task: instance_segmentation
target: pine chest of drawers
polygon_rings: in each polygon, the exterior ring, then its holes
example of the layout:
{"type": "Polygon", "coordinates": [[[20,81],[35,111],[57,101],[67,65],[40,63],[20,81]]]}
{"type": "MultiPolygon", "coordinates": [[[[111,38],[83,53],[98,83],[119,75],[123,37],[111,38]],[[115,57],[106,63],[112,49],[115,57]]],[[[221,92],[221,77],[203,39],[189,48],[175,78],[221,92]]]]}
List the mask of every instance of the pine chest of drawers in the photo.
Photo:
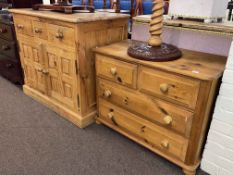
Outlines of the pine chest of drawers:
{"type": "Polygon", "coordinates": [[[123,41],[111,45],[95,49],[96,56],[97,94],[98,115],[96,119],[97,123],[102,123],[117,131],[165,158],[183,168],[183,172],[188,175],[194,175],[198,167],[211,113],[212,106],[215,99],[216,90],[218,86],[218,83],[224,69],[226,59],[224,57],[183,50],[183,55],[181,59],[169,62],[148,62],[135,59],[127,55],[127,51],[130,41],[123,41]]]}
{"type": "Polygon", "coordinates": [[[31,9],[10,9],[13,15],[17,37],[20,49],[20,57],[25,76],[25,84],[23,87],[24,92],[28,95],[41,102],[78,126],[82,128],[93,122],[96,111],[95,78],[94,61],[94,56],[92,48],[123,40],[127,38],[128,15],[104,13],[75,13],[70,15],[48,11],[34,11],[31,9]]]}

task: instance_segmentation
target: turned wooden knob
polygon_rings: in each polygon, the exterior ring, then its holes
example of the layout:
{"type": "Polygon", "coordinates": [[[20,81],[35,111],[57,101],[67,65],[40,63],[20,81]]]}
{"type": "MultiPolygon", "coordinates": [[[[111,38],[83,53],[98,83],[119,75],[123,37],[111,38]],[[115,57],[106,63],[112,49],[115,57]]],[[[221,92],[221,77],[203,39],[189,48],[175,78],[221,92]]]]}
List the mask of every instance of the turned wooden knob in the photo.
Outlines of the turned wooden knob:
{"type": "Polygon", "coordinates": [[[110,69],[111,74],[115,76],[117,73],[117,69],[115,67],[110,69]]]}
{"type": "Polygon", "coordinates": [[[42,72],[44,70],[42,68],[38,68],[36,69],[38,72],[42,72]]]}
{"type": "Polygon", "coordinates": [[[168,92],[168,88],[169,88],[168,84],[164,83],[165,84],[161,84],[160,87],[160,91],[164,93],[168,92]]]}
{"type": "Polygon", "coordinates": [[[113,112],[109,112],[111,113],[108,113],[108,117],[109,119],[113,119],[114,115],[113,116],[113,112]]]}
{"type": "Polygon", "coordinates": [[[17,26],[18,29],[23,29],[25,27],[23,25],[19,24],[17,26]]]}
{"type": "Polygon", "coordinates": [[[104,92],[104,96],[107,98],[111,97],[112,94],[110,90],[105,90],[104,92]]]}
{"type": "Polygon", "coordinates": [[[48,70],[42,70],[42,73],[47,75],[49,72],[48,70]]]}
{"type": "Polygon", "coordinates": [[[172,118],[172,117],[168,115],[164,117],[163,120],[165,124],[170,125],[171,124],[173,119],[172,118]]]}
{"type": "Polygon", "coordinates": [[[163,140],[161,143],[161,145],[163,148],[168,149],[169,145],[169,141],[167,140],[163,140]]]}
{"type": "Polygon", "coordinates": [[[57,32],[55,36],[57,39],[63,39],[64,36],[62,32],[57,32]]]}
{"type": "Polygon", "coordinates": [[[38,28],[35,28],[34,32],[35,30],[35,33],[42,33],[42,30],[38,28]]]}

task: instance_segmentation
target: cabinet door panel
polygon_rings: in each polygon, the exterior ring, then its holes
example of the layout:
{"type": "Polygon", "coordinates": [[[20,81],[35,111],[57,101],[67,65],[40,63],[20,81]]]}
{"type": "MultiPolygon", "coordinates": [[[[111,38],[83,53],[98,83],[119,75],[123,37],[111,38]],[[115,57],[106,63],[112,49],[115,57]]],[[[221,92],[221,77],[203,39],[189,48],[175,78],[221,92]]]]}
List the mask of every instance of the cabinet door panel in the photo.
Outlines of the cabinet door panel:
{"type": "Polygon", "coordinates": [[[43,46],[41,43],[37,43],[30,41],[25,40],[21,40],[20,42],[21,52],[20,51],[21,60],[23,60],[23,65],[25,76],[25,84],[43,93],[47,93],[47,77],[44,71],[45,71],[45,66],[43,56],[43,46]]]}
{"type": "Polygon", "coordinates": [[[75,52],[61,49],[60,48],[52,47],[48,46],[46,52],[46,60],[48,65],[49,79],[48,84],[49,82],[49,94],[52,98],[56,99],[59,102],[65,105],[71,109],[76,111],[78,107],[77,104],[77,94],[78,96],[77,87],[76,69],[75,58],[75,52]]]}

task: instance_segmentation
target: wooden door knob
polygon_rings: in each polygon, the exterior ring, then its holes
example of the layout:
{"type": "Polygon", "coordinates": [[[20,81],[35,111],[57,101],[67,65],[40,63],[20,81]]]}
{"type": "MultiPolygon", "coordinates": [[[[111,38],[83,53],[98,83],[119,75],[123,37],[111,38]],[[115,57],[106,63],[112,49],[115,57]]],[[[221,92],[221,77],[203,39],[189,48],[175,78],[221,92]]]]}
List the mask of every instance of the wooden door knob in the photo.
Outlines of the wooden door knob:
{"type": "Polygon", "coordinates": [[[42,68],[38,68],[36,69],[38,72],[42,72],[44,70],[42,68]]]}
{"type": "Polygon", "coordinates": [[[64,36],[62,32],[57,32],[55,36],[57,39],[63,39],[64,36]]]}
{"type": "Polygon", "coordinates": [[[165,124],[170,125],[171,124],[173,119],[172,118],[172,117],[168,115],[164,117],[163,120],[165,124]]]}
{"type": "Polygon", "coordinates": [[[112,94],[110,90],[105,90],[104,92],[104,96],[107,98],[111,97],[112,94]]]}
{"type": "Polygon", "coordinates": [[[163,148],[168,149],[169,145],[169,141],[167,140],[163,140],[161,143],[161,145],[163,148]]]}
{"type": "Polygon", "coordinates": [[[35,33],[42,33],[42,29],[36,28],[34,29],[35,33]]]}
{"type": "Polygon", "coordinates": [[[25,27],[23,25],[19,24],[17,26],[18,29],[23,29],[25,27]]]}
{"type": "Polygon", "coordinates": [[[117,69],[115,67],[110,69],[111,74],[115,76],[117,73],[117,69]]]}
{"type": "Polygon", "coordinates": [[[160,91],[164,93],[168,92],[168,88],[169,88],[168,84],[164,83],[165,84],[160,84],[160,91]]]}
{"type": "Polygon", "coordinates": [[[111,113],[108,113],[108,117],[109,119],[113,119],[114,115],[113,116],[113,112],[109,112],[111,113]]]}
{"type": "Polygon", "coordinates": [[[43,71],[42,69],[42,73],[47,75],[48,73],[49,75],[49,71],[44,69],[43,71]]]}

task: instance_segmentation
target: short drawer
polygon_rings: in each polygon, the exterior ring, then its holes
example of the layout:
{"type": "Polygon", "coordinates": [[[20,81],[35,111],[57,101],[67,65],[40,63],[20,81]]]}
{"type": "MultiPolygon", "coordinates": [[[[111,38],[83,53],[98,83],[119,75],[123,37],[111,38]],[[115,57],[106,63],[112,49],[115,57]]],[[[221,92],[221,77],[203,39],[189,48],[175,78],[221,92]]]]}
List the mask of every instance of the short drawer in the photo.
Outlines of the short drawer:
{"type": "Polygon", "coordinates": [[[3,38],[7,40],[13,41],[14,39],[14,32],[13,28],[14,26],[10,24],[7,24],[1,23],[0,28],[0,38],[3,38]]]}
{"type": "Polygon", "coordinates": [[[98,91],[98,97],[106,100],[112,103],[122,107],[132,112],[133,113],[141,115],[143,119],[144,118],[149,121],[159,125],[167,129],[175,131],[178,133],[187,137],[189,137],[192,124],[193,113],[186,110],[185,109],[171,103],[160,100],[156,98],[149,97],[137,91],[124,87],[115,84],[108,81],[99,79],[97,83],[98,91]]]}
{"type": "Polygon", "coordinates": [[[74,29],[70,27],[66,27],[52,24],[47,24],[48,35],[48,39],[49,41],[55,43],[53,44],[62,45],[60,44],[67,46],[75,46],[75,34],[74,29]]]}
{"type": "Polygon", "coordinates": [[[35,37],[46,40],[48,39],[47,28],[47,26],[45,22],[41,22],[39,21],[33,20],[33,32],[35,37]]]}
{"type": "Polygon", "coordinates": [[[137,138],[137,140],[141,140],[145,145],[150,145],[154,149],[158,150],[183,161],[185,160],[188,144],[188,140],[180,136],[166,130],[147,121],[125,110],[105,101],[100,99],[99,104],[99,115],[100,119],[104,120],[112,126],[114,126],[113,129],[116,128],[125,132],[128,134],[133,136],[137,138]]]}
{"type": "Polygon", "coordinates": [[[14,15],[14,21],[16,32],[16,33],[26,35],[33,36],[32,20],[26,16],[20,15],[14,15]]]}
{"type": "Polygon", "coordinates": [[[138,82],[138,86],[139,90],[145,93],[150,95],[154,95],[158,97],[170,100],[175,101],[181,104],[185,105],[190,108],[193,109],[195,108],[199,91],[200,83],[200,81],[192,79],[187,78],[182,76],[178,76],[171,73],[167,73],[162,71],[152,69],[144,67],[140,67],[139,70],[138,82]]]}
{"type": "Polygon", "coordinates": [[[16,43],[11,41],[11,42],[0,38],[0,53],[10,57],[14,59],[16,58],[17,49],[16,48],[16,43]]]}
{"type": "Polygon", "coordinates": [[[137,66],[133,64],[128,63],[121,61],[112,59],[106,56],[98,55],[97,53],[96,58],[96,72],[97,76],[99,76],[115,82],[119,84],[127,86],[132,88],[136,88],[137,69],[137,66]]]}

